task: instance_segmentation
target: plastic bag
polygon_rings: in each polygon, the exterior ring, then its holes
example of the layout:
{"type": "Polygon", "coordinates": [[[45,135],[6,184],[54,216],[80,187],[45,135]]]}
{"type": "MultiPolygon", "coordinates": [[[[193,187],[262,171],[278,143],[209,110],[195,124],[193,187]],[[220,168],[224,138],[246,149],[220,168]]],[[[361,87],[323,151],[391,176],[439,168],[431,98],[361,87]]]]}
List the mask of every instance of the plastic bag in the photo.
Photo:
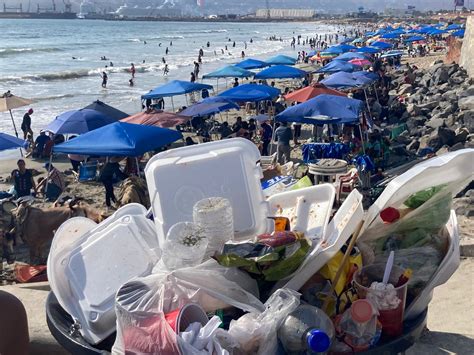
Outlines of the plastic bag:
{"type": "Polygon", "coordinates": [[[262,312],[266,308],[260,301],[256,281],[252,279],[246,274],[235,268],[226,268],[219,265],[214,260],[210,260],[195,267],[176,270],[172,272],[156,270],[155,274],[142,278],[137,278],[123,285],[117,292],[115,306],[117,318],[117,337],[113,349],[113,354],[137,354],[142,353],[165,354],[175,354],[179,352],[178,345],[178,337],[166,321],[165,314],[181,307],[190,302],[198,303],[208,312],[233,306],[248,312],[262,312]]]}
{"type": "Polygon", "coordinates": [[[229,335],[239,343],[239,351],[233,353],[250,354],[259,354],[264,355],[277,353],[278,344],[277,335],[277,331],[287,316],[298,307],[300,294],[295,291],[288,289],[279,289],[272,294],[265,304],[265,309],[262,313],[251,312],[230,323],[229,331],[229,335]]]}

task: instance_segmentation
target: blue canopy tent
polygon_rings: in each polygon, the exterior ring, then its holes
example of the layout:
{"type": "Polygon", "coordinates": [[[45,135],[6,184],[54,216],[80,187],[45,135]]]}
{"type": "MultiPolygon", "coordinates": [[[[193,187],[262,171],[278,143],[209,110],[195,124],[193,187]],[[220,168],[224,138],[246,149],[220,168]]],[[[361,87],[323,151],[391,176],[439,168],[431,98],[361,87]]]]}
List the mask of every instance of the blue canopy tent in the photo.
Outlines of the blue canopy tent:
{"type": "Polygon", "coordinates": [[[433,30],[436,29],[435,27],[431,26],[425,26],[427,27],[423,27],[418,30],[418,33],[427,34],[433,30]]]}
{"type": "Polygon", "coordinates": [[[235,77],[242,78],[246,78],[253,77],[255,73],[252,72],[248,70],[240,68],[236,66],[230,65],[229,65],[222,68],[207,74],[203,75],[202,79],[221,78],[235,77]]]}
{"type": "Polygon", "coordinates": [[[401,35],[402,34],[398,33],[388,32],[390,33],[386,33],[380,36],[380,38],[389,39],[396,39],[400,37],[401,35]]]}
{"type": "Polygon", "coordinates": [[[99,100],[96,100],[91,104],[83,108],[86,109],[91,109],[100,112],[109,117],[119,120],[130,116],[130,115],[111,106],[99,100]]]}
{"type": "Polygon", "coordinates": [[[253,102],[267,100],[271,100],[276,97],[280,94],[280,90],[271,86],[254,84],[244,84],[227,90],[219,94],[218,97],[222,97],[235,102],[253,102]]]}
{"type": "Polygon", "coordinates": [[[464,27],[458,24],[452,24],[448,26],[447,25],[446,30],[450,31],[448,30],[454,30],[461,29],[464,27]]]}
{"type": "Polygon", "coordinates": [[[207,98],[191,106],[180,112],[180,115],[194,117],[201,117],[227,111],[234,109],[239,110],[239,105],[229,100],[223,98],[217,97],[213,97],[211,98],[207,98]],[[214,100],[207,100],[212,99],[214,100]]]}
{"type": "Polygon", "coordinates": [[[325,79],[320,83],[332,88],[353,88],[361,86],[362,84],[353,73],[342,72],[338,72],[331,75],[325,79]]]}
{"type": "Polygon", "coordinates": [[[412,42],[421,41],[425,41],[426,39],[425,37],[418,35],[414,35],[416,36],[412,36],[407,39],[404,40],[404,42],[412,42]]]}
{"type": "Polygon", "coordinates": [[[370,44],[371,47],[376,47],[382,49],[389,49],[393,47],[391,44],[385,42],[379,41],[377,41],[370,44]]]}
{"type": "Polygon", "coordinates": [[[354,59],[367,59],[367,56],[361,53],[353,52],[346,52],[334,58],[333,61],[335,60],[344,61],[348,61],[354,59]]]}
{"type": "Polygon", "coordinates": [[[94,130],[103,126],[108,125],[117,121],[118,120],[95,110],[87,109],[82,109],[78,110],[74,110],[65,112],[58,116],[43,129],[56,134],[82,134],[94,130]]]}
{"type": "Polygon", "coordinates": [[[344,61],[334,60],[329,63],[323,67],[317,70],[317,73],[327,73],[346,72],[352,72],[358,69],[358,66],[355,65],[344,61]]]}
{"type": "Polygon", "coordinates": [[[53,152],[58,153],[87,155],[106,156],[119,156],[136,157],[142,155],[147,152],[160,148],[182,138],[181,132],[159,127],[140,125],[121,122],[117,122],[112,124],[98,129],[82,135],[74,139],[57,145],[53,147],[53,152]]]}
{"type": "Polygon", "coordinates": [[[438,35],[444,34],[448,32],[447,30],[443,30],[435,28],[435,29],[432,30],[427,33],[429,35],[433,35],[431,36],[438,35]]]}
{"type": "Polygon", "coordinates": [[[254,76],[255,79],[273,79],[294,78],[303,78],[308,74],[306,71],[292,67],[284,65],[275,65],[261,71],[254,76]]]}
{"type": "Polygon", "coordinates": [[[352,50],[356,50],[357,48],[358,47],[348,44],[340,44],[335,47],[337,47],[341,49],[345,52],[352,51],[352,50]]]}
{"type": "Polygon", "coordinates": [[[28,144],[28,142],[24,140],[18,138],[14,136],[9,135],[5,133],[0,133],[0,151],[1,151],[18,148],[26,148],[28,144]]]}
{"type": "Polygon", "coordinates": [[[259,60],[248,58],[234,65],[237,67],[244,69],[258,69],[263,68],[268,66],[268,64],[266,62],[259,60]]]}
{"type": "Polygon", "coordinates": [[[296,64],[297,60],[298,59],[289,56],[283,55],[278,55],[274,56],[265,61],[268,65],[292,65],[296,64]]]}
{"type": "Polygon", "coordinates": [[[172,105],[174,111],[174,107],[173,96],[182,95],[193,92],[202,90],[204,89],[211,90],[214,88],[210,85],[200,83],[177,80],[173,80],[161,86],[157,87],[141,97],[143,100],[150,99],[157,99],[167,97],[171,97],[172,105]]]}
{"type": "Polygon", "coordinates": [[[345,52],[341,47],[337,46],[333,46],[324,50],[322,53],[329,54],[341,54],[345,52]]]}
{"type": "Polygon", "coordinates": [[[359,81],[360,85],[369,85],[380,79],[378,75],[376,73],[365,71],[360,71],[352,73],[352,76],[356,78],[359,81]]]}
{"type": "Polygon", "coordinates": [[[464,37],[465,31],[466,30],[463,29],[456,31],[451,34],[456,37],[462,37],[460,38],[464,37]]]}
{"type": "Polygon", "coordinates": [[[375,54],[379,52],[380,52],[381,49],[379,48],[369,46],[365,46],[365,47],[358,48],[358,50],[356,50],[360,53],[364,53],[375,54]]]}
{"type": "Polygon", "coordinates": [[[357,122],[363,107],[362,101],[344,97],[324,94],[316,97],[305,102],[288,108],[275,117],[277,121],[284,122],[296,122],[312,124],[341,123],[350,123],[357,122]]]}

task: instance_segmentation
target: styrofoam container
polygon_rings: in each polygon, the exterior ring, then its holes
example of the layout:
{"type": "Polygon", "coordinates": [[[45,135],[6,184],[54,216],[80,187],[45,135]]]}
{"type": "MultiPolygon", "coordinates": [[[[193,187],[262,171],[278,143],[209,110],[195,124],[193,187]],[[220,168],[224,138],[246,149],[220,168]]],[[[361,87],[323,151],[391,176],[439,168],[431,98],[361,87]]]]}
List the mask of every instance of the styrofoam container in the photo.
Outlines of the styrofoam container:
{"type": "Polygon", "coordinates": [[[267,220],[268,212],[268,205],[264,198],[260,183],[262,172],[257,163],[260,158],[260,153],[254,144],[246,139],[234,138],[226,140],[218,141],[174,149],[157,154],[146,164],[145,173],[157,231],[160,242],[164,240],[170,227],[179,222],[192,221],[192,213],[194,204],[202,199],[210,197],[224,197],[230,201],[233,209],[235,240],[245,240],[267,231],[272,224],[267,220]]]}
{"type": "Polygon", "coordinates": [[[305,236],[312,240],[313,244],[319,242],[324,238],[326,229],[328,223],[335,197],[335,187],[331,184],[321,184],[315,186],[284,192],[271,196],[268,200],[270,207],[270,216],[288,217],[292,231],[304,232],[305,236]]]}
{"type": "Polygon", "coordinates": [[[436,185],[446,184],[459,181],[467,181],[472,178],[474,171],[473,165],[474,159],[474,149],[464,149],[447,153],[437,157],[429,159],[416,165],[403,174],[397,177],[390,182],[379,197],[369,209],[366,216],[361,232],[361,237],[370,224],[371,228],[378,225],[383,225],[383,222],[379,216],[380,212],[387,207],[392,206],[399,206],[411,195],[417,192],[436,185]]]}
{"type": "Polygon", "coordinates": [[[121,285],[135,277],[148,275],[160,256],[160,250],[153,222],[146,218],[147,211],[143,206],[136,204],[131,204],[123,207],[102,223],[80,236],[72,249],[64,252],[57,250],[50,257],[53,264],[51,272],[54,279],[55,288],[54,292],[61,300],[60,304],[80,325],[80,331],[85,340],[92,344],[96,344],[103,340],[115,330],[115,313],[114,308],[115,294],[121,285]]]}
{"type": "Polygon", "coordinates": [[[446,227],[448,234],[449,246],[446,254],[437,270],[418,297],[409,305],[405,311],[404,319],[406,320],[415,318],[427,308],[433,296],[433,292],[434,288],[445,283],[450,278],[460,265],[460,247],[459,232],[456,214],[455,214],[454,210],[451,210],[450,218],[447,222],[446,227]]]}
{"type": "Polygon", "coordinates": [[[293,275],[277,283],[273,290],[282,287],[290,288],[297,291],[336,254],[354,232],[361,221],[363,220],[364,214],[362,203],[363,196],[357,190],[353,190],[344,201],[329,224],[326,230],[326,236],[323,241],[316,246],[305,259],[303,263],[293,275]]]}

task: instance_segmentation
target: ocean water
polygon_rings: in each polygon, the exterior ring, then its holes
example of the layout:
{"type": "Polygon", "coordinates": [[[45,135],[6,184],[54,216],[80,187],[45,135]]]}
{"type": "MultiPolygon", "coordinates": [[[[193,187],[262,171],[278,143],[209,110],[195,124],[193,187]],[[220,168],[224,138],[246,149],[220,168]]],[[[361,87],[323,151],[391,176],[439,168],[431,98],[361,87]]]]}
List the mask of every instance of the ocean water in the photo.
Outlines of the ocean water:
{"type": "MultiPolygon", "coordinates": [[[[248,57],[264,59],[277,53],[296,55],[299,50],[310,50],[307,46],[290,47],[291,38],[298,35],[309,36],[325,33],[334,33],[337,28],[315,23],[227,23],[163,22],[122,22],[83,20],[9,20],[1,19],[0,26],[2,37],[0,44],[0,93],[10,90],[15,95],[34,99],[32,121],[33,130],[35,134],[58,115],[64,111],[81,108],[98,99],[131,114],[141,110],[140,96],[153,88],[173,79],[188,80],[200,48],[205,50],[200,75],[210,72],[227,64],[239,62],[242,49],[248,57]],[[107,89],[101,88],[101,73],[111,60],[115,66],[107,68],[109,79],[107,89]],[[130,87],[128,83],[130,76],[129,70],[131,62],[135,63],[137,72],[134,87],[130,87]],[[163,76],[162,56],[166,58],[170,71],[167,77],[163,76]],[[273,36],[281,37],[283,41],[270,41],[266,38],[273,36]],[[101,56],[106,56],[109,60],[101,61],[101,56]],[[221,53],[226,44],[229,50],[221,53]],[[170,54],[165,55],[166,46],[170,54]],[[231,46],[236,41],[236,48],[231,46]],[[210,47],[205,46],[209,40],[210,47]]],[[[0,113],[0,132],[13,133],[9,113],[0,113]]],[[[15,120],[19,129],[22,117],[28,106],[14,111],[15,120]]],[[[174,99],[176,106],[184,103],[184,97],[174,99]]],[[[215,81],[207,80],[208,84],[215,85],[215,81]]]]}

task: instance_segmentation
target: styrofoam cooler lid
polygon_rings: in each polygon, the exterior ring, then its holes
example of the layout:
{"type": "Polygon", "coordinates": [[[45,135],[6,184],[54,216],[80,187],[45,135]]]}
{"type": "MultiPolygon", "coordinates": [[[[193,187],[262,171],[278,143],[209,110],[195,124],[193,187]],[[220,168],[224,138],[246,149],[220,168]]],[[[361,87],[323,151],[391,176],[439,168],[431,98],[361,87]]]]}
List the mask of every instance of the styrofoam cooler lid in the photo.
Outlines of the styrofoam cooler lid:
{"type": "Polygon", "coordinates": [[[360,235],[373,223],[383,223],[379,217],[380,212],[387,207],[400,205],[411,195],[422,190],[438,185],[459,181],[463,181],[472,177],[474,172],[473,164],[474,160],[474,149],[464,149],[444,154],[438,157],[432,158],[418,164],[413,167],[406,172],[392,180],[387,186],[379,197],[368,210],[360,235]]]}
{"type": "Polygon", "coordinates": [[[257,164],[260,158],[260,154],[256,146],[248,140],[239,138],[223,140],[174,149],[157,154],[148,162],[145,171],[149,194],[151,199],[155,223],[160,240],[164,240],[169,228],[177,222],[192,221],[193,217],[192,213],[194,204],[203,198],[214,197],[225,197],[232,203],[236,240],[244,240],[267,231],[271,224],[267,219],[269,209],[262,192],[260,181],[262,174],[261,169],[257,164]]]}
{"type": "Polygon", "coordinates": [[[56,260],[57,269],[53,264],[53,278],[57,280],[55,294],[62,300],[61,305],[80,325],[80,331],[83,337],[91,344],[96,344],[103,340],[115,330],[115,315],[114,306],[115,294],[121,285],[135,277],[148,275],[159,258],[160,251],[153,222],[146,218],[147,211],[143,206],[136,204],[130,204],[121,208],[110,217],[80,237],[79,242],[68,252],[59,253],[50,260],[56,260]]]}

